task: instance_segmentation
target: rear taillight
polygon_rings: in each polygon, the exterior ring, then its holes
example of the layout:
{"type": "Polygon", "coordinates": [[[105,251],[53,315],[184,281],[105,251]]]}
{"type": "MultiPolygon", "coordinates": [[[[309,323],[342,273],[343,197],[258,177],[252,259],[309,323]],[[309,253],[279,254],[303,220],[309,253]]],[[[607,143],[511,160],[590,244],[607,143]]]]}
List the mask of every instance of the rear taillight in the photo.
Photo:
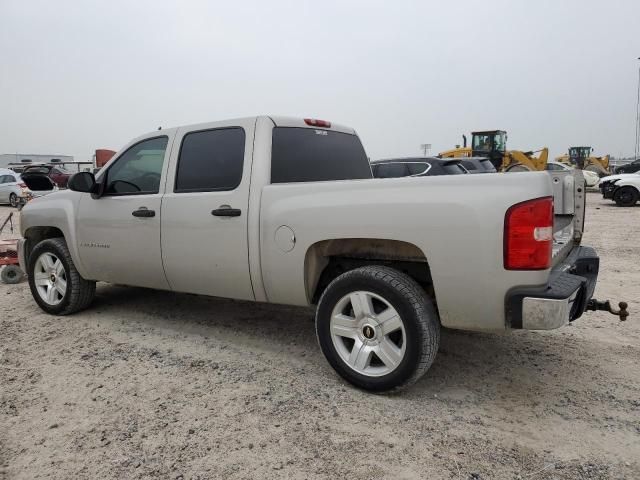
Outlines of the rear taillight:
{"type": "Polygon", "coordinates": [[[331,123],[329,121],[314,119],[305,118],[304,121],[307,125],[311,126],[329,128],[331,127],[331,123]]]}
{"type": "Polygon", "coordinates": [[[19,183],[18,186],[23,190],[27,190],[28,188],[26,184],[24,183],[19,183]]]}
{"type": "Polygon", "coordinates": [[[508,270],[541,270],[549,268],[551,263],[553,240],[553,197],[543,197],[514,205],[508,209],[505,216],[504,237],[504,268],[508,270]]]}

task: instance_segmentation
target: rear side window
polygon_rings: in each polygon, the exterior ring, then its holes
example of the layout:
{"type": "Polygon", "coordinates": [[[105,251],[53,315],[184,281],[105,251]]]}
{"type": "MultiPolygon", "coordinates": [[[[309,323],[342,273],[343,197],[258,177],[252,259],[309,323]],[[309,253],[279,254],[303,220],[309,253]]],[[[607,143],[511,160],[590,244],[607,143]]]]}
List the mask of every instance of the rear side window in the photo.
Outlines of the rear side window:
{"type": "Polygon", "coordinates": [[[496,168],[495,167],[488,158],[484,160],[481,160],[481,163],[484,167],[486,171],[491,172],[497,172],[496,168]]]}
{"type": "Polygon", "coordinates": [[[394,178],[405,177],[410,175],[409,169],[408,169],[406,164],[402,163],[384,163],[375,166],[375,174],[376,178],[394,178]]]}
{"type": "Polygon", "coordinates": [[[468,160],[464,160],[460,163],[462,163],[464,167],[468,170],[475,170],[477,169],[475,163],[472,161],[468,160]]]}
{"type": "Polygon", "coordinates": [[[420,175],[425,173],[430,169],[430,165],[427,163],[408,163],[407,165],[410,175],[420,175]]]}
{"type": "Polygon", "coordinates": [[[185,135],[182,141],[176,176],[175,192],[193,192],[233,190],[240,184],[243,169],[245,141],[245,131],[239,127],[193,132],[185,135]]]}
{"type": "Polygon", "coordinates": [[[447,164],[443,164],[442,167],[446,174],[462,174],[466,173],[465,169],[458,163],[451,163],[447,164]]]}
{"type": "Polygon", "coordinates": [[[354,135],[328,130],[286,127],[275,127],[272,133],[272,158],[271,183],[306,182],[372,178],[371,169],[366,154],[358,137],[354,135]]]}

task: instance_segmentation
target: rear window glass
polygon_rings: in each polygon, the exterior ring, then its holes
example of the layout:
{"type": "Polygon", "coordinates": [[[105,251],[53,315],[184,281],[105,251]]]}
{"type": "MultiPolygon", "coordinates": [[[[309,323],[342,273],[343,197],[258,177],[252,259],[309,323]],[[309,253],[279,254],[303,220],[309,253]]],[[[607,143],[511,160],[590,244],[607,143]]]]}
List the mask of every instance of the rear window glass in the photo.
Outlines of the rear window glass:
{"type": "Polygon", "coordinates": [[[286,127],[275,127],[272,133],[272,158],[271,183],[305,182],[372,178],[371,168],[362,144],[357,136],[344,133],[321,129],[286,127]]]}
{"type": "Polygon", "coordinates": [[[175,192],[188,192],[233,190],[239,185],[242,177],[244,159],[245,131],[238,127],[194,132],[186,134],[183,140],[178,163],[175,192]]]}
{"type": "Polygon", "coordinates": [[[51,168],[47,167],[26,167],[24,171],[29,173],[48,174],[51,168]]]}

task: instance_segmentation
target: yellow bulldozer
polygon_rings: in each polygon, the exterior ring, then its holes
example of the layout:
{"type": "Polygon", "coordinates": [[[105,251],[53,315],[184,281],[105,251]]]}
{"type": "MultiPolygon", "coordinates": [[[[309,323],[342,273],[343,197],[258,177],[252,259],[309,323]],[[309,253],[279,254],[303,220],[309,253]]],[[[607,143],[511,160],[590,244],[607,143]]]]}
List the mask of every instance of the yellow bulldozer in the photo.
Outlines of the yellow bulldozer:
{"type": "Polygon", "coordinates": [[[545,147],[537,151],[506,150],[507,132],[500,130],[492,130],[490,131],[480,131],[472,132],[472,138],[471,147],[467,147],[467,138],[463,134],[463,147],[458,146],[454,149],[442,152],[438,156],[442,158],[475,157],[484,157],[489,158],[497,170],[506,172],[529,171],[538,171],[545,170],[548,158],[548,148],[545,147]]]}
{"type": "Polygon", "coordinates": [[[587,146],[581,146],[577,147],[569,147],[568,153],[558,157],[554,160],[583,170],[589,170],[597,173],[602,176],[603,175],[610,175],[609,162],[609,155],[601,157],[590,156],[594,148],[587,146]]]}

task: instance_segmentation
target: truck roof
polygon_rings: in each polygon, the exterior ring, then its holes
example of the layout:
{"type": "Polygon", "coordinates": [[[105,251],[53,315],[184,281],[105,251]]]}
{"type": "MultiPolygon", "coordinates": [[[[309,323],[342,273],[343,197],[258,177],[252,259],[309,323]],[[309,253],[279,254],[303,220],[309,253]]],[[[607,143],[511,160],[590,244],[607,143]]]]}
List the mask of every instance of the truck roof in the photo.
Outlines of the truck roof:
{"type": "MultiPolygon", "coordinates": [[[[244,117],[229,119],[214,120],[207,122],[202,122],[194,124],[182,125],[168,128],[164,128],[157,130],[159,136],[164,132],[175,130],[180,128],[197,129],[200,127],[205,128],[211,128],[211,123],[218,121],[227,123],[235,121],[240,122],[264,117],[268,118],[273,122],[275,126],[282,127],[311,128],[322,128],[334,131],[351,134],[357,134],[353,128],[340,124],[335,123],[332,121],[328,121],[330,125],[329,127],[324,126],[310,125],[305,122],[305,120],[317,121],[317,119],[309,117],[298,117],[274,115],[258,115],[260,116],[244,117]]],[[[150,131],[140,136],[147,136],[154,131],[150,131]]]]}

